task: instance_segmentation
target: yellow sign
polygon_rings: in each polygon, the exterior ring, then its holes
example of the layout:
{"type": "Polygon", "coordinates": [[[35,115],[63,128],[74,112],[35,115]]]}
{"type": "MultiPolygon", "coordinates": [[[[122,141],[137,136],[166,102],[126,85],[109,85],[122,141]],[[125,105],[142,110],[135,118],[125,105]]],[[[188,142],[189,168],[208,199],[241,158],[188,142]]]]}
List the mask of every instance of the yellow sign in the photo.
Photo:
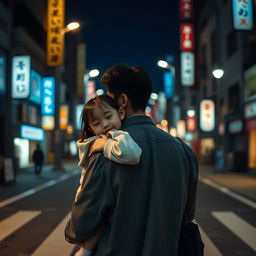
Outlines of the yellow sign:
{"type": "Polygon", "coordinates": [[[61,105],[60,108],[60,112],[59,127],[62,130],[66,130],[68,125],[68,106],[66,105],[61,105]]]}
{"type": "Polygon", "coordinates": [[[63,61],[64,52],[64,34],[63,30],[64,26],[64,10],[65,0],[48,0],[48,18],[47,39],[47,65],[50,66],[57,66],[62,65],[63,61]]]}

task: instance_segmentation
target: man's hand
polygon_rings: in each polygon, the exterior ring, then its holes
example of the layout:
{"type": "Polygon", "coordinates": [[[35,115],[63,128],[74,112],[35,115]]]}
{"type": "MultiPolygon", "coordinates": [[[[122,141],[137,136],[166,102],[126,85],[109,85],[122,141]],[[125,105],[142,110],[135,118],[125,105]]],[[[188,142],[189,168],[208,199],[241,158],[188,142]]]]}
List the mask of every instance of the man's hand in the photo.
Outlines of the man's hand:
{"type": "Polygon", "coordinates": [[[100,152],[104,150],[105,143],[107,142],[108,138],[106,135],[101,135],[101,138],[96,139],[92,145],[91,145],[89,153],[89,158],[93,153],[97,152],[100,152]]]}

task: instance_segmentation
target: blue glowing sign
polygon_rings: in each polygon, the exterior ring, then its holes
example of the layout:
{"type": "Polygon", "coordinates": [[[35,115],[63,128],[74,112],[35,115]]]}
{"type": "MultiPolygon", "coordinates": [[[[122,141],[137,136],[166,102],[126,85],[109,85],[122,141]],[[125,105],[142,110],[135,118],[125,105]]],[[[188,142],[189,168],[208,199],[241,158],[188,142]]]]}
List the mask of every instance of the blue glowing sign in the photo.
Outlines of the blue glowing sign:
{"type": "Polygon", "coordinates": [[[173,96],[173,92],[174,80],[172,72],[165,72],[164,75],[164,87],[165,95],[167,99],[171,99],[173,96]]]}
{"type": "Polygon", "coordinates": [[[233,7],[233,19],[234,29],[239,30],[252,30],[253,28],[253,1],[251,0],[234,0],[232,1],[233,7]]]}
{"type": "Polygon", "coordinates": [[[40,104],[41,102],[41,75],[36,71],[32,69],[31,70],[30,88],[30,96],[29,100],[30,100],[36,103],[40,104]]]}
{"type": "Polygon", "coordinates": [[[30,140],[43,141],[44,139],[44,133],[43,129],[26,125],[21,125],[21,138],[29,139],[30,140]]]}
{"type": "Polygon", "coordinates": [[[55,79],[52,77],[46,77],[42,79],[42,102],[41,111],[43,116],[55,115],[55,79]]]}

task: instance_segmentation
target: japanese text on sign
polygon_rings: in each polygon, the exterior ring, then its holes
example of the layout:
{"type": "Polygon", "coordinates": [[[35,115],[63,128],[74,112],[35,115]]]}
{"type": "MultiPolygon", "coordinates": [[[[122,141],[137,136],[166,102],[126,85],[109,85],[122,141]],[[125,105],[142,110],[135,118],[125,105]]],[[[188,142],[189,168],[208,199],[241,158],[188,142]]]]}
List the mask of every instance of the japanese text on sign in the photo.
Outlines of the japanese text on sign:
{"type": "Polygon", "coordinates": [[[49,115],[54,115],[55,113],[55,81],[53,77],[46,77],[48,78],[43,78],[42,83],[42,115],[48,116],[49,115]]]}
{"type": "Polygon", "coordinates": [[[194,18],[193,17],[193,1],[191,0],[181,0],[180,3],[180,11],[181,19],[186,19],[186,20],[194,18]]]}
{"type": "Polygon", "coordinates": [[[252,30],[253,28],[253,1],[251,0],[233,0],[232,5],[233,3],[233,19],[234,29],[241,30],[252,30]]]}
{"type": "Polygon", "coordinates": [[[181,55],[181,84],[184,86],[190,86],[194,85],[194,53],[190,52],[182,52],[181,55]]]}
{"type": "Polygon", "coordinates": [[[215,128],[215,105],[213,101],[211,100],[202,100],[200,104],[200,127],[202,131],[206,132],[210,132],[214,130],[215,128]]]}
{"type": "Polygon", "coordinates": [[[64,17],[64,0],[48,0],[48,20],[47,41],[47,65],[50,66],[55,66],[62,65],[63,61],[64,39],[63,35],[64,17]]]}
{"type": "Polygon", "coordinates": [[[181,50],[184,51],[193,51],[194,49],[194,40],[193,29],[193,25],[191,24],[181,24],[180,34],[181,42],[181,50]]]}
{"type": "Polygon", "coordinates": [[[28,98],[30,93],[30,56],[25,55],[27,56],[14,56],[12,60],[12,98],[20,99],[23,98],[28,98]]]}

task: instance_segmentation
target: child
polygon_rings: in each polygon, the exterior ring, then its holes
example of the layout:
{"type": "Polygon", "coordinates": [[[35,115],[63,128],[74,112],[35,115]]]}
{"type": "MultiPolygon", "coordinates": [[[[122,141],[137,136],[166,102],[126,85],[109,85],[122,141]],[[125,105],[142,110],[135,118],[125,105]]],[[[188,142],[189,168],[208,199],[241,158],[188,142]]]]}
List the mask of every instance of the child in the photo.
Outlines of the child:
{"type": "MultiPolygon", "coordinates": [[[[82,137],[77,143],[79,150],[79,158],[80,160],[78,166],[83,168],[81,173],[80,184],[76,194],[76,201],[81,190],[81,187],[84,182],[86,172],[85,168],[85,164],[88,158],[92,153],[102,151],[105,157],[117,163],[134,165],[139,163],[141,154],[141,150],[134,140],[130,137],[129,133],[119,130],[121,127],[121,122],[125,115],[124,110],[119,108],[113,99],[105,95],[101,95],[90,100],[84,107],[81,115],[83,124],[82,137]]],[[[85,241],[82,245],[80,249],[76,254],[76,256],[86,256],[91,254],[98,241],[100,236],[100,231],[97,235],[85,241]]]]}

